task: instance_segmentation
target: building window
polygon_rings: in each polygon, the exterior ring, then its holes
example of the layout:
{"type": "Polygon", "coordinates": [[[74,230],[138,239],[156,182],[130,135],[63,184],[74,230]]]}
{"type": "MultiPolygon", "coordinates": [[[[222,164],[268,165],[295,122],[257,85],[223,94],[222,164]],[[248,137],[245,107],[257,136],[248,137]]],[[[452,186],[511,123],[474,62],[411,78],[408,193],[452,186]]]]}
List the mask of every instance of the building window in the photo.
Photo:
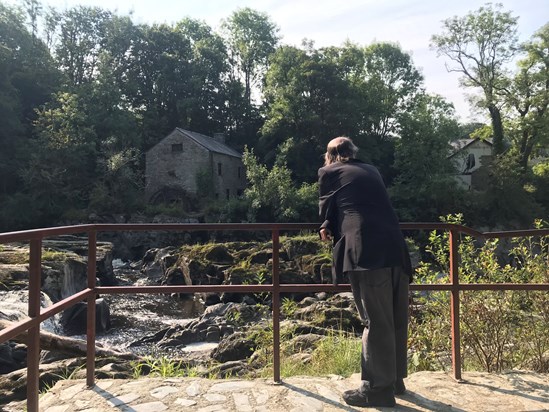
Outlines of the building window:
{"type": "Polygon", "coordinates": [[[174,170],[169,170],[168,173],[169,176],[172,177],[176,177],[176,174],[174,170]]]}
{"type": "Polygon", "coordinates": [[[238,189],[237,192],[237,197],[239,197],[239,198],[243,195],[243,191],[242,189],[238,189]]]}
{"type": "Polygon", "coordinates": [[[230,189],[226,189],[226,195],[227,201],[230,197],[230,189]]]}
{"type": "Polygon", "coordinates": [[[217,165],[217,171],[219,176],[223,175],[222,174],[222,165],[223,164],[219,163],[217,165]]]}
{"type": "Polygon", "coordinates": [[[219,193],[215,193],[215,199],[219,199],[219,193]]]}
{"type": "Polygon", "coordinates": [[[238,167],[238,178],[241,178],[241,167],[238,167]]]}
{"type": "Polygon", "coordinates": [[[171,147],[172,152],[182,152],[183,150],[183,146],[180,142],[180,144],[172,144],[171,147]]]}

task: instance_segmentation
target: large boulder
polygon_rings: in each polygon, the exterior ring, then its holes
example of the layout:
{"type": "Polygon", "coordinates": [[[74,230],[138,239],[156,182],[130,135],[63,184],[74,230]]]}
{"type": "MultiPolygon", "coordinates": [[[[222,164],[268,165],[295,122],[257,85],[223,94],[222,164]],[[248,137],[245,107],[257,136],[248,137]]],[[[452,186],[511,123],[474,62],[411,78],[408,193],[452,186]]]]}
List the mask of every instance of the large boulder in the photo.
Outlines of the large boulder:
{"type": "Polygon", "coordinates": [[[141,271],[142,277],[138,283],[141,285],[153,285],[161,283],[168,270],[175,265],[178,260],[178,250],[174,247],[170,246],[165,248],[160,249],[156,248],[148,250],[143,259],[143,265],[141,271]]]}
{"type": "MultiPolygon", "coordinates": [[[[68,335],[86,334],[87,324],[87,302],[79,302],[67,309],[62,313],[60,321],[64,331],[68,335]]],[[[96,332],[100,333],[109,330],[111,322],[109,304],[102,298],[96,299],[96,332]]]]}
{"type": "Polygon", "coordinates": [[[0,344],[0,375],[8,373],[26,367],[26,360],[27,350],[26,345],[21,344],[10,341],[0,344]]]}
{"type": "Polygon", "coordinates": [[[212,353],[212,358],[220,362],[236,361],[245,359],[251,356],[254,352],[255,342],[248,337],[244,332],[237,332],[222,340],[217,348],[212,353]]]}

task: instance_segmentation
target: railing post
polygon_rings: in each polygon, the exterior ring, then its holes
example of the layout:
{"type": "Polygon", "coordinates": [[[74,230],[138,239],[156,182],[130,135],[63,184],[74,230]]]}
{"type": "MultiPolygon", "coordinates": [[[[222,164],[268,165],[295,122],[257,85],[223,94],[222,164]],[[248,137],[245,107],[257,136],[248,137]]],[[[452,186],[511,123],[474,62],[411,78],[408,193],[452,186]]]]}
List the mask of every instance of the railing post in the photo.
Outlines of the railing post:
{"type": "Polygon", "coordinates": [[[451,322],[452,344],[452,366],[454,374],[454,378],[457,380],[461,380],[461,364],[460,341],[460,297],[459,274],[459,233],[455,230],[450,230],[449,237],[450,259],[450,280],[452,289],[451,290],[451,322]]]}
{"type": "Polygon", "coordinates": [[[272,232],[272,282],[273,286],[272,301],[273,334],[273,374],[274,382],[278,383],[281,381],[280,376],[280,289],[279,266],[279,230],[275,228],[272,232]]]}
{"type": "MultiPolygon", "coordinates": [[[[96,293],[94,293],[87,299],[87,347],[86,370],[86,382],[88,387],[93,387],[95,384],[94,380],[95,368],[95,351],[96,329],[96,293]]],[[[88,255],[87,278],[87,287],[91,289],[96,289],[96,231],[92,230],[88,232],[88,255]]]]}
{"type": "MultiPolygon", "coordinates": [[[[30,412],[37,412],[39,407],[38,401],[39,389],[39,367],[40,345],[40,324],[28,329],[27,354],[27,410],[30,412]]],[[[29,284],[28,307],[28,316],[35,319],[40,313],[41,260],[42,248],[42,237],[30,240],[29,263],[29,284]]]]}

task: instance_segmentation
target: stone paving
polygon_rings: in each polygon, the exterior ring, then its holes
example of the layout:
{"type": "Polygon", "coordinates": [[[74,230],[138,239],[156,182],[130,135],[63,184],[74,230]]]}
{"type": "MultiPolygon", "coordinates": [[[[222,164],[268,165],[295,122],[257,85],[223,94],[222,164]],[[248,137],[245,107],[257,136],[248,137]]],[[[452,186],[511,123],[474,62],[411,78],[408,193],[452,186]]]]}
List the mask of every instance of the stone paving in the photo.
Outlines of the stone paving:
{"type": "MultiPolygon", "coordinates": [[[[147,412],[192,410],[202,412],[229,411],[246,412],[250,411],[265,412],[275,411],[294,412],[366,410],[359,408],[351,408],[344,403],[341,397],[342,391],[358,386],[359,374],[346,379],[336,376],[323,378],[305,377],[286,378],[281,385],[266,379],[244,380],[212,380],[200,378],[144,378],[137,380],[99,380],[95,388],[87,389],[84,380],[67,380],[58,382],[51,390],[40,398],[40,410],[46,412],[78,412],[107,411],[147,412]]],[[[549,379],[547,375],[524,372],[513,372],[505,374],[469,373],[464,375],[465,383],[458,383],[450,375],[440,372],[419,372],[406,379],[407,393],[398,399],[396,408],[382,408],[378,410],[417,411],[498,411],[549,411],[549,379]]],[[[4,410],[8,412],[26,410],[25,402],[7,404],[4,410]]]]}

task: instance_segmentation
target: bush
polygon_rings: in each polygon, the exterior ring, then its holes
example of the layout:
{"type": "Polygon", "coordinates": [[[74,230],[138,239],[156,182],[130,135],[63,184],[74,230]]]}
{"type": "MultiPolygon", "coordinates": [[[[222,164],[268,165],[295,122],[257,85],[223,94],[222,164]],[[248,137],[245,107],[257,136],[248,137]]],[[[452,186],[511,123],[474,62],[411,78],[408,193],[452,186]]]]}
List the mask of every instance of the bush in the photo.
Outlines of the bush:
{"type": "MultiPolygon", "coordinates": [[[[549,370],[546,354],[549,350],[549,337],[546,328],[549,323],[549,296],[542,292],[514,291],[468,291],[461,294],[461,340],[464,368],[497,372],[512,368],[531,368],[543,373],[549,370]]],[[[490,239],[483,242],[477,242],[469,236],[462,235],[459,247],[460,258],[459,269],[460,282],[467,283],[549,283],[547,264],[549,260],[549,236],[510,239],[510,244],[504,247],[498,239],[490,239]]],[[[449,293],[436,292],[417,296],[414,315],[411,320],[411,370],[421,370],[444,369],[448,366],[450,341],[449,293]]],[[[449,269],[449,258],[448,233],[440,234],[435,231],[430,234],[429,243],[426,249],[432,260],[421,264],[417,271],[416,283],[447,283],[449,269]]],[[[462,216],[448,216],[441,220],[453,223],[462,223],[462,216]]],[[[547,225],[538,219],[533,227],[540,228],[547,225]]]]}

